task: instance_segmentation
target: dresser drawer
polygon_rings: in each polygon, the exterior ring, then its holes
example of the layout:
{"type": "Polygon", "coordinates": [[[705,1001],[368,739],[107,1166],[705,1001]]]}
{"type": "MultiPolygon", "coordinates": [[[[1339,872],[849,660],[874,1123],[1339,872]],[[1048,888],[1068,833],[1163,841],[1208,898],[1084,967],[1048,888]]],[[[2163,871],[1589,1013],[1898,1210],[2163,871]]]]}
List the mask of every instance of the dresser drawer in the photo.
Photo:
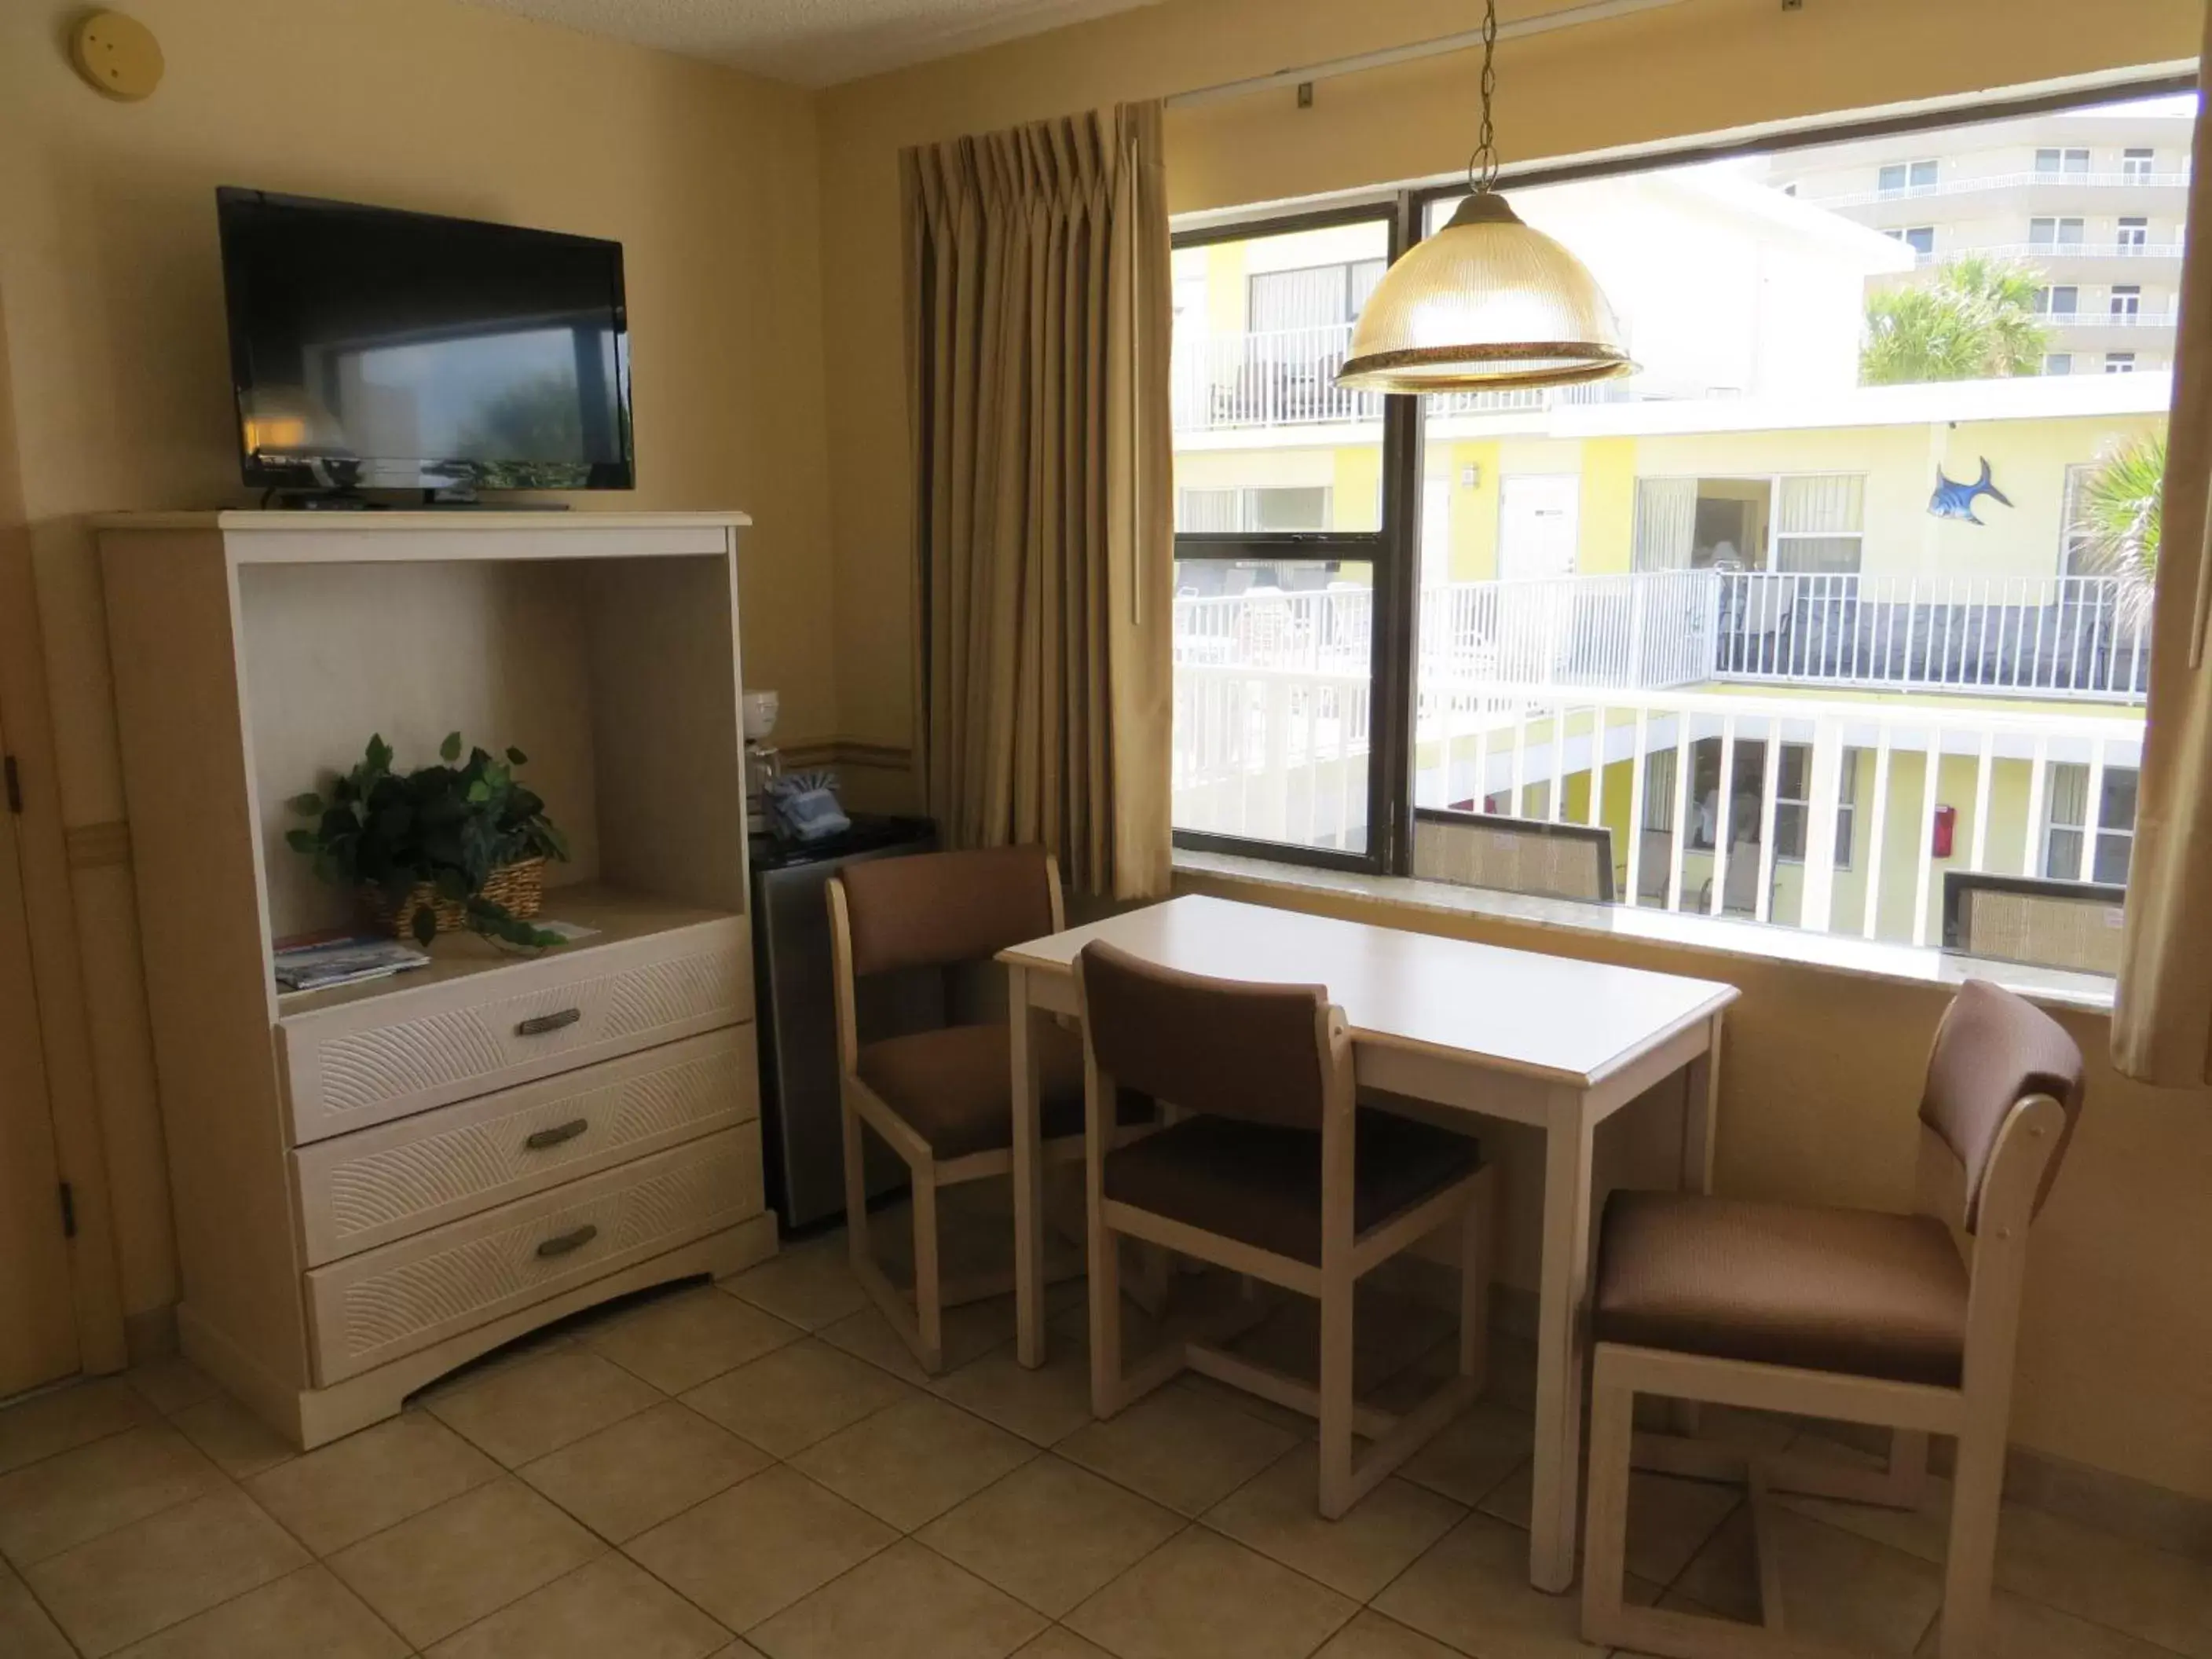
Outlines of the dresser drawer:
{"type": "Polygon", "coordinates": [[[307,1261],[319,1266],[752,1119],[759,1115],[754,1027],[750,1022],[314,1144],[293,1153],[307,1261]]]}
{"type": "Polygon", "coordinates": [[[763,1206],[757,1123],[721,1132],[314,1270],[305,1274],[318,1386],[326,1386],[761,1212],[763,1206]]]}
{"type": "Polygon", "coordinates": [[[307,1144],[453,1102],[739,1022],[750,1013],[750,956],[744,921],[731,917],[503,965],[496,969],[286,1015],[276,1022],[277,1042],[296,1146],[307,1144]]]}

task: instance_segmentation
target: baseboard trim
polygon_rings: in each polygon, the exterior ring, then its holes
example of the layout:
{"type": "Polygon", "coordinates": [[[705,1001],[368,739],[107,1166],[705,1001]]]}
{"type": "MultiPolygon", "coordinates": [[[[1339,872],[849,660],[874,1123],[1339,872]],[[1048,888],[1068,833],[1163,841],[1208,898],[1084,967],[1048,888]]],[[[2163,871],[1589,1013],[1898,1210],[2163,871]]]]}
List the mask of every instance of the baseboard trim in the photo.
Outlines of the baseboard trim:
{"type": "MultiPolygon", "coordinates": [[[[2012,1501],[2106,1532],[2198,1560],[2212,1562],[2212,1501],[2015,1443],[2008,1451],[2004,1495],[2012,1501]]],[[[1457,1269],[1410,1252],[1393,1259],[1369,1277],[1371,1282],[1452,1313],[1457,1307],[1457,1269]]],[[[1498,1283],[1492,1287],[1492,1328],[1525,1340],[1533,1340],[1537,1329],[1538,1298],[1534,1291],[1498,1283]]],[[[1862,1425],[1822,1423],[1817,1426],[1825,1437],[1869,1450],[1886,1450],[1887,1434],[1862,1425]]],[[[1940,1436],[1931,1441],[1930,1466],[1938,1474],[1949,1475],[1954,1443],[1940,1436]]]]}

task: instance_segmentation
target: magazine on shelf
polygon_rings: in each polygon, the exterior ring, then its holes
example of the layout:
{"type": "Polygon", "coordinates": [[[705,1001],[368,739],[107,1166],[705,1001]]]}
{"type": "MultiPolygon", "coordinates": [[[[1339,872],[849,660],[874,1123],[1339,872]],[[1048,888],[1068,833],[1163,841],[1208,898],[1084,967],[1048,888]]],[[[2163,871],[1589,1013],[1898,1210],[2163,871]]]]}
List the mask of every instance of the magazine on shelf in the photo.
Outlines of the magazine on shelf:
{"type": "Polygon", "coordinates": [[[390,976],[428,965],[432,958],[415,945],[381,935],[324,935],[281,943],[274,952],[274,977],[283,991],[308,991],[390,976]]]}

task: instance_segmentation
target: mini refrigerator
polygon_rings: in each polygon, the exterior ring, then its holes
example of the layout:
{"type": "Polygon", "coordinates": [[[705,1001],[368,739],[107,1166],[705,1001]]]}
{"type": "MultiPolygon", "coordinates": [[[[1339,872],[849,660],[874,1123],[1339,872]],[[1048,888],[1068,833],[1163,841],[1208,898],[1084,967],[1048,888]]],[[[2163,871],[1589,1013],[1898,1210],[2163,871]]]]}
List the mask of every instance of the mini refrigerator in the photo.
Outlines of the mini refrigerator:
{"type": "MultiPolygon", "coordinates": [[[[850,830],[815,843],[792,846],[756,835],[750,853],[766,1194],[787,1232],[835,1218],[845,1210],[832,961],[825,889],[829,878],[848,863],[934,851],[934,826],[927,819],[854,815],[850,830]]],[[[942,1022],[945,994],[941,975],[923,975],[865,981],[859,988],[862,1029],[913,1029],[942,1022]]],[[[882,1146],[869,1145],[868,1190],[872,1195],[904,1184],[905,1167],[882,1146]]]]}

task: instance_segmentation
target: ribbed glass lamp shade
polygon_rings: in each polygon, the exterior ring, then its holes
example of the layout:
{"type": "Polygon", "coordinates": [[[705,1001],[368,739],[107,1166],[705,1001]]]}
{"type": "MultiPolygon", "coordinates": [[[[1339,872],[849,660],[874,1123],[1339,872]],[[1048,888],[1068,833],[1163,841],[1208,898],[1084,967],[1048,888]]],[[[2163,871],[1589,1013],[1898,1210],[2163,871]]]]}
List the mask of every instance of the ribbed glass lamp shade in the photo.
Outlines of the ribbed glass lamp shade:
{"type": "Polygon", "coordinates": [[[1561,243],[1522,222],[1499,194],[1482,190],[1465,199],[1444,228],[1418,243],[1388,270],[1359,315],[1337,384],[1348,388],[1401,393],[1577,384],[1632,372],[1612,308],[1589,270],[1561,243]]]}

